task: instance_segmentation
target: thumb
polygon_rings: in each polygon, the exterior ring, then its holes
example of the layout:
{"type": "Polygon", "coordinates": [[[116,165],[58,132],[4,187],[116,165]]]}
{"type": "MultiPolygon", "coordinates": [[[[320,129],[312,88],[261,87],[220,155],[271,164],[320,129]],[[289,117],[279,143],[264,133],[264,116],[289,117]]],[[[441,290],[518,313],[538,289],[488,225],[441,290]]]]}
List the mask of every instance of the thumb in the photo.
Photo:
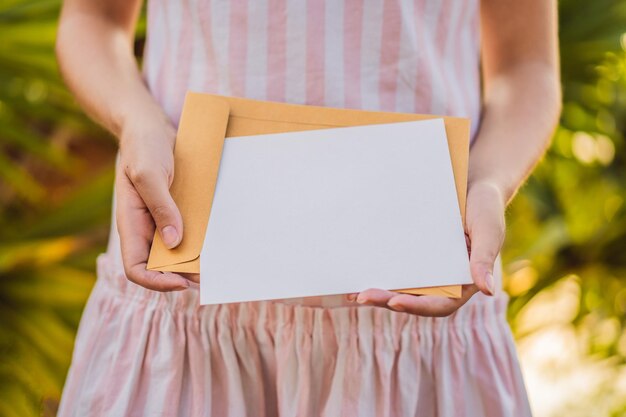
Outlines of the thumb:
{"type": "Polygon", "coordinates": [[[182,217],[169,191],[168,180],[166,176],[157,172],[147,171],[133,172],[129,177],[135,188],[149,210],[161,237],[165,245],[170,249],[174,248],[179,245],[182,239],[183,229],[182,217]]]}
{"type": "Polygon", "coordinates": [[[470,238],[470,268],[473,280],[477,287],[485,294],[490,295],[494,295],[495,291],[495,287],[493,275],[494,264],[503,244],[505,231],[504,218],[503,214],[492,212],[486,210],[475,219],[469,232],[470,238]]]}

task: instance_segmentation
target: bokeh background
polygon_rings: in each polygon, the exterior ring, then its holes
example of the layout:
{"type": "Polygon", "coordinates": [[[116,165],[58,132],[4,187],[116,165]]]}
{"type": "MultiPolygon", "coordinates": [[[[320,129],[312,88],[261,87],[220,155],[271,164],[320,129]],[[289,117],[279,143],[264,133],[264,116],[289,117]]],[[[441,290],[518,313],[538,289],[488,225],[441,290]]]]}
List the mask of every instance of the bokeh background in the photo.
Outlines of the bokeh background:
{"type": "MultiPolygon", "coordinates": [[[[511,296],[509,319],[517,341],[533,408],[537,416],[626,416],[626,163],[624,150],[626,129],[626,0],[560,0],[559,5],[564,106],[561,121],[548,154],[508,211],[508,239],[504,253],[506,288],[511,296]]],[[[115,141],[82,114],[60,79],[54,56],[54,43],[60,0],[1,0],[0,11],[0,416],[54,416],[72,351],[73,341],[83,306],[95,279],[95,256],[104,250],[109,225],[115,141]]],[[[136,46],[137,55],[142,54],[144,25],[139,26],[136,46]]]]}

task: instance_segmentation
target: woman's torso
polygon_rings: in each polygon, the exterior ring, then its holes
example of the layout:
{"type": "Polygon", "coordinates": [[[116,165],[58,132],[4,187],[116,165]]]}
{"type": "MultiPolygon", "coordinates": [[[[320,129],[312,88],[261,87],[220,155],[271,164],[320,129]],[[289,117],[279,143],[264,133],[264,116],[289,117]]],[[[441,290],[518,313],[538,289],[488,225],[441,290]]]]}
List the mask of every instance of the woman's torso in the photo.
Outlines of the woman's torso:
{"type": "MultiPolygon", "coordinates": [[[[477,129],[481,105],[479,66],[479,0],[246,0],[150,0],[148,4],[147,40],[143,63],[143,73],[149,89],[175,124],[179,119],[185,94],[188,90],[292,103],[373,110],[435,114],[468,117],[472,119],[472,137],[477,129]]],[[[108,253],[121,270],[118,234],[113,221],[108,253]]],[[[323,297],[315,300],[307,299],[305,303],[335,306],[344,304],[343,297],[323,297]]],[[[171,297],[183,296],[172,292],[171,297]]]]}
{"type": "Polygon", "coordinates": [[[148,6],[148,29],[143,71],[149,88],[175,123],[179,118],[185,93],[189,90],[291,103],[372,110],[434,114],[470,117],[476,130],[481,105],[479,66],[479,0],[180,0],[150,0],[148,6]]]}

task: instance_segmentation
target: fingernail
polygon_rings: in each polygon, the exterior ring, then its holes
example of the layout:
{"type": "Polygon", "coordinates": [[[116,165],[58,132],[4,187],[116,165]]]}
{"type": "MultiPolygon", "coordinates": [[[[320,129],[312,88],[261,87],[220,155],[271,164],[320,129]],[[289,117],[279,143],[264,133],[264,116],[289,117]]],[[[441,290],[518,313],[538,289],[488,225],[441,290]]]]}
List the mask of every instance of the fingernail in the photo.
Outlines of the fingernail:
{"type": "Polygon", "coordinates": [[[185,282],[181,282],[179,286],[176,288],[179,290],[185,290],[189,288],[189,282],[187,281],[183,281],[185,282]]]}
{"type": "Polygon", "coordinates": [[[169,225],[164,227],[161,231],[161,236],[165,245],[170,249],[174,247],[178,244],[179,237],[178,233],[174,227],[169,225]]]}
{"type": "Polygon", "coordinates": [[[494,295],[495,293],[495,287],[493,274],[491,272],[487,272],[486,277],[486,283],[488,291],[491,294],[489,295],[494,295]]]}
{"type": "Polygon", "coordinates": [[[356,303],[362,304],[366,304],[368,301],[369,300],[365,297],[358,296],[360,297],[357,297],[356,301],[358,302],[356,303]]]}
{"type": "Polygon", "coordinates": [[[348,293],[346,297],[348,301],[353,302],[356,300],[357,296],[356,294],[352,293],[349,294],[348,293]]]}
{"type": "Polygon", "coordinates": [[[405,311],[405,309],[402,305],[387,303],[388,307],[394,310],[394,311],[403,312],[405,311]]]}

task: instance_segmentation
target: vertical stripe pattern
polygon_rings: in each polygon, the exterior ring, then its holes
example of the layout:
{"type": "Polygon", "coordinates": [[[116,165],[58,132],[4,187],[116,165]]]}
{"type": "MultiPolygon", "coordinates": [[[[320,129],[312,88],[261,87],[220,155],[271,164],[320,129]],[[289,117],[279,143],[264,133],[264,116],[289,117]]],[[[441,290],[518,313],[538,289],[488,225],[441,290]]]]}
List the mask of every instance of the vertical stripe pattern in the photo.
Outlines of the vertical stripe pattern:
{"type": "Polygon", "coordinates": [[[425,113],[471,117],[476,132],[480,111],[479,20],[479,0],[428,0],[150,0],[149,5],[149,21],[144,73],[149,86],[174,121],[179,117],[184,95],[187,90],[200,91],[292,103],[375,110],[425,113]]]}
{"type": "Polygon", "coordinates": [[[58,414],[62,417],[144,416],[257,417],[355,416],[364,417],[475,417],[526,417],[531,416],[512,339],[505,318],[507,299],[501,292],[494,298],[471,302],[447,318],[420,317],[373,307],[355,307],[321,308],[264,302],[200,306],[197,286],[182,292],[161,293],[147,290],[127,280],[120,265],[107,254],[98,259],[98,279],[84,312],[58,414]]]}
{"type": "MultiPolygon", "coordinates": [[[[179,118],[185,94],[188,90],[291,103],[373,110],[424,113],[470,117],[474,136],[480,117],[479,32],[479,0],[425,0],[151,0],[148,7],[149,21],[144,73],[149,87],[175,123],[179,118]]],[[[331,296],[306,300],[317,305],[333,306],[344,303],[331,296]]]]}

